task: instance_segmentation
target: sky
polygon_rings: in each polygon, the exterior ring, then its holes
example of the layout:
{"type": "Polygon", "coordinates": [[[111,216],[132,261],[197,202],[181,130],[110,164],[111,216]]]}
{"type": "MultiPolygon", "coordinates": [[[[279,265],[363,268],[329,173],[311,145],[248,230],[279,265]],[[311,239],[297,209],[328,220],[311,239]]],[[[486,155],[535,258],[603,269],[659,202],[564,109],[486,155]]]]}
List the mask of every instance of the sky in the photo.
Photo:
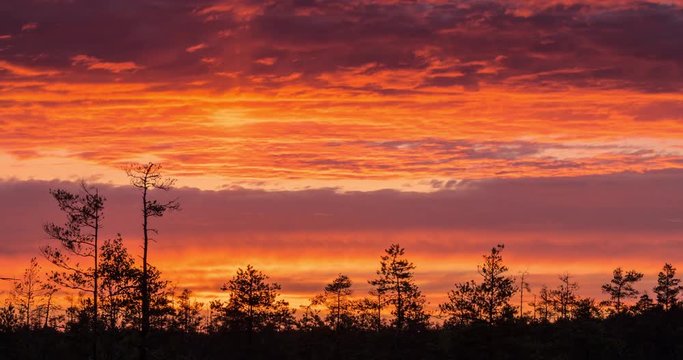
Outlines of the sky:
{"type": "Polygon", "coordinates": [[[435,304],[455,282],[474,277],[482,255],[497,243],[505,243],[504,257],[512,275],[529,270],[532,287],[557,284],[557,275],[568,272],[576,277],[583,295],[601,297],[599,288],[615,266],[639,269],[647,275],[640,289],[650,288],[664,261],[677,265],[683,250],[683,1],[518,1],[366,1],[77,0],[7,0],[0,3],[0,225],[0,276],[16,276],[49,240],[41,232],[41,224],[62,219],[47,191],[58,187],[71,188],[82,179],[100,188],[107,198],[105,235],[122,234],[130,250],[137,254],[141,239],[136,196],[121,168],[130,162],[162,162],[165,173],[178,179],[177,188],[165,196],[179,197],[183,210],[158,221],[159,232],[149,260],[181,287],[189,287],[205,299],[222,296],[218,289],[238,267],[254,264],[282,284],[286,299],[300,305],[339,272],[349,274],[362,296],[386,246],[399,242],[417,266],[416,279],[435,304]]]}

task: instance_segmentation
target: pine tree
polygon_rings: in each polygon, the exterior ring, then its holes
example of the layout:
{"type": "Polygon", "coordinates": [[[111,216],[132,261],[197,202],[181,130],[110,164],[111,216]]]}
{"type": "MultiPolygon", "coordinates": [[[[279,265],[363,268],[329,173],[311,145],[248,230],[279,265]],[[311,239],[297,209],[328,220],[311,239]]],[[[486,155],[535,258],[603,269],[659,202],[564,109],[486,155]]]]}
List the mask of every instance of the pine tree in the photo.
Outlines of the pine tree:
{"type": "Polygon", "coordinates": [[[136,295],[139,291],[139,285],[140,271],[136,268],[134,259],[123,245],[124,244],[119,234],[116,238],[105,241],[100,250],[101,258],[101,263],[99,268],[100,286],[100,302],[104,315],[106,327],[110,330],[114,330],[119,327],[127,308],[135,308],[136,295]]]}
{"type": "Polygon", "coordinates": [[[653,289],[656,296],[657,303],[666,311],[668,311],[677,306],[678,302],[678,296],[682,287],[679,285],[681,280],[676,277],[676,268],[667,262],[663,267],[661,272],[658,275],[657,285],[653,289]]]}
{"type": "Polygon", "coordinates": [[[504,245],[500,244],[491,249],[490,254],[484,256],[484,264],[477,269],[482,278],[482,282],[479,286],[482,298],[482,308],[486,322],[491,324],[509,317],[515,312],[509,302],[516,290],[513,278],[504,274],[509,270],[503,263],[501,252],[504,248],[504,245]]]}
{"type": "Polygon", "coordinates": [[[606,305],[612,306],[616,313],[621,313],[627,308],[623,305],[624,300],[637,297],[639,291],[632,286],[643,278],[643,274],[633,270],[627,271],[625,274],[622,268],[618,267],[613,272],[613,277],[610,283],[602,284],[602,291],[610,296],[610,300],[603,303],[606,305]]]}
{"type": "Polygon", "coordinates": [[[281,330],[291,328],[294,323],[293,312],[289,309],[287,301],[278,300],[281,288],[279,284],[268,282],[268,276],[248,265],[246,269],[239,268],[235,276],[228,282],[222,286],[221,290],[229,292],[229,301],[225,304],[216,304],[215,309],[220,311],[220,323],[225,330],[245,332],[250,334],[268,329],[281,330]]]}
{"type": "Polygon", "coordinates": [[[452,326],[469,325],[476,322],[484,321],[483,316],[483,298],[480,287],[475,281],[471,281],[455,284],[455,288],[449,291],[447,302],[439,305],[440,312],[446,317],[444,324],[446,326],[452,326]]]}
{"type": "Polygon", "coordinates": [[[51,223],[44,225],[44,231],[50,238],[58,241],[66,253],[59,249],[48,245],[41,249],[44,256],[52,263],[63,270],[59,272],[52,272],[52,281],[61,286],[76,290],[92,293],[92,329],[94,333],[92,347],[93,359],[97,359],[97,349],[98,339],[97,328],[99,323],[98,312],[98,267],[99,235],[102,225],[105,198],[100,195],[97,188],[88,187],[85,183],[81,183],[81,194],[75,194],[62,189],[52,190],[50,192],[57,202],[60,209],[66,214],[67,220],[64,225],[58,225],[51,223]],[[79,258],[91,258],[93,266],[85,269],[76,261],[71,260],[70,255],[79,258]]]}
{"type": "Polygon", "coordinates": [[[198,332],[202,321],[201,311],[203,304],[195,301],[193,302],[191,297],[192,293],[190,289],[184,289],[178,297],[178,304],[175,310],[173,324],[174,328],[186,333],[194,333],[198,332]]]}
{"type": "Polygon", "coordinates": [[[351,288],[352,284],[350,279],[345,275],[339,274],[331,283],[325,286],[322,301],[328,309],[329,314],[327,318],[327,323],[334,329],[338,331],[343,327],[347,328],[351,326],[352,320],[349,297],[351,296],[352,292],[351,288]]]}
{"type": "Polygon", "coordinates": [[[424,309],[426,301],[414,281],[414,273],[415,265],[404,258],[406,250],[397,244],[393,244],[385,250],[385,255],[381,256],[380,268],[377,272],[378,278],[368,282],[376,288],[378,295],[385,298],[386,303],[392,305],[394,309],[392,313],[394,317],[392,324],[394,328],[400,331],[411,329],[418,329],[426,327],[428,320],[428,316],[424,309]]]}
{"type": "Polygon", "coordinates": [[[39,274],[40,268],[35,257],[30,260],[29,267],[25,269],[23,276],[20,280],[15,281],[11,292],[11,296],[17,304],[19,312],[23,320],[23,326],[28,329],[35,328],[37,324],[40,320],[36,318],[36,309],[45,288],[44,283],[39,274]]]}
{"type": "Polygon", "coordinates": [[[129,165],[126,171],[132,186],[140,190],[142,194],[143,242],[143,259],[141,279],[140,283],[141,291],[141,327],[140,360],[146,360],[147,356],[147,338],[150,327],[151,308],[150,273],[148,263],[150,232],[156,233],[157,231],[150,227],[150,219],[156,217],[161,217],[168,211],[179,210],[180,206],[177,200],[173,200],[166,202],[160,202],[156,200],[150,200],[151,190],[158,190],[167,191],[171,189],[175,183],[175,179],[162,176],[161,171],[163,166],[150,162],[146,164],[135,164],[129,165]]]}
{"type": "Polygon", "coordinates": [[[568,320],[571,313],[576,303],[576,291],[579,287],[576,282],[571,282],[569,274],[565,273],[559,277],[560,280],[560,284],[557,289],[552,292],[552,295],[555,299],[554,303],[559,319],[568,320]]]}

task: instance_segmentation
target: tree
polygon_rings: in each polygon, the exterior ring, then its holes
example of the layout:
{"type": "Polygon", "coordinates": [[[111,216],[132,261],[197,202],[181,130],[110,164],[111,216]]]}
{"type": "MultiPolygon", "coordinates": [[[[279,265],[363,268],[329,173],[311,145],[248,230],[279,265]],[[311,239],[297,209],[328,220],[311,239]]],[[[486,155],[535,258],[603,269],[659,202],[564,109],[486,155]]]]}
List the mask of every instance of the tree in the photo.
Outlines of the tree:
{"type": "Polygon", "coordinates": [[[15,307],[10,301],[6,301],[4,306],[0,308],[0,332],[8,333],[13,331],[19,326],[20,320],[15,307]]]}
{"type": "Polygon", "coordinates": [[[514,311],[509,302],[516,290],[513,278],[505,275],[508,269],[503,263],[501,252],[504,248],[504,245],[500,244],[492,248],[489,255],[484,255],[484,264],[477,269],[482,278],[482,283],[479,285],[482,298],[482,305],[486,321],[490,324],[501,320],[510,316],[514,311]]]}
{"type": "Polygon", "coordinates": [[[337,331],[342,327],[350,327],[352,320],[350,309],[350,304],[349,297],[351,296],[352,292],[351,288],[352,284],[349,278],[345,275],[339,274],[331,283],[325,286],[323,295],[322,302],[327,308],[329,312],[327,319],[328,324],[337,331]]]}
{"type": "Polygon", "coordinates": [[[162,165],[150,162],[146,164],[131,164],[126,168],[126,172],[130,180],[132,186],[140,190],[142,194],[143,238],[143,267],[140,284],[141,290],[141,311],[142,315],[141,322],[141,332],[140,359],[145,360],[147,356],[146,342],[150,326],[150,298],[149,281],[150,275],[148,267],[148,252],[150,236],[149,232],[158,233],[155,229],[149,227],[150,218],[157,217],[162,217],[167,211],[174,210],[179,210],[180,206],[177,200],[173,200],[166,202],[160,202],[149,198],[151,190],[158,190],[167,191],[171,189],[175,183],[176,179],[165,177],[161,175],[162,165]]]}
{"type": "MultiPolygon", "coordinates": [[[[174,310],[172,304],[171,298],[173,291],[169,286],[169,281],[163,279],[160,271],[152,265],[148,263],[148,288],[149,304],[148,315],[149,329],[160,330],[168,328],[169,323],[169,319],[173,314],[174,310]]],[[[141,316],[142,312],[141,310],[143,296],[141,287],[136,286],[134,291],[129,292],[129,301],[127,301],[123,316],[123,324],[130,328],[141,329],[143,320],[141,316]]],[[[142,278],[142,269],[139,267],[134,267],[135,275],[138,280],[142,278]]]]}
{"type": "Polygon", "coordinates": [[[59,207],[66,215],[67,219],[65,225],[58,225],[51,223],[44,225],[44,231],[50,238],[58,241],[67,254],[56,248],[48,245],[41,249],[44,256],[52,263],[63,270],[52,274],[52,281],[61,286],[91,293],[93,301],[93,358],[97,359],[98,290],[98,243],[101,226],[105,198],[100,195],[97,188],[89,187],[83,182],[81,186],[81,194],[75,194],[62,189],[50,190],[59,207]],[[83,269],[78,262],[73,262],[69,256],[92,258],[93,268],[83,269]]]}
{"type": "Polygon", "coordinates": [[[583,298],[576,301],[571,314],[572,318],[576,320],[588,320],[599,319],[601,315],[599,307],[596,304],[594,298],[583,298]]]}
{"type": "Polygon", "coordinates": [[[202,320],[201,311],[203,304],[198,302],[193,302],[191,298],[192,291],[184,288],[178,298],[178,305],[175,310],[175,315],[173,323],[174,328],[186,333],[195,333],[199,330],[202,320]]]}
{"type": "Polygon", "coordinates": [[[656,296],[657,303],[666,311],[668,311],[677,306],[678,302],[677,298],[682,288],[679,284],[681,280],[676,277],[676,268],[667,262],[658,275],[657,285],[653,289],[656,296]]]}
{"type": "MultiPolygon", "coordinates": [[[[55,310],[55,306],[53,303],[53,298],[54,294],[58,292],[58,288],[53,284],[48,283],[44,283],[41,288],[43,295],[46,299],[44,304],[39,308],[42,308],[44,314],[43,319],[44,319],[43,328],[48,328],[51,324],[51,322],[54,323],[56,319],[50,316],[52,310],[55,310]]],[[[56,306],[57,310],[59,309],[59,306],[56,306]]]]}
{"type": "Polygon", "coordinates": [[[228,292],[229,298],[228,303],[213,307],[220,312],[220,326],[226,330],[243,332],[252,333],[269,329],[276,330],[283,330],[289,328],[294,324],[293,313],[289,308],[286,301],[277,299],[281,288],[279,284],[267,282],[268,276],[248,265],[246,269],[239,268],[235,276],[222,286],[221,290],[228,292]]]}
{"type": "Polygon", "coordinates": [[[509,270],[503,265],[501,253],[504,247],[502,244],[492,248],[490,254],[483,256],[484,264],[478,267],[478,273],[482,278],[481,284],[474,281],[456,284],[455,289],[448,293],[449,301],[439,306],[441,310],[448,317],[445,323],[451,325],[460,324],[469,324],[477,321],[481,321],[491,324],[514,316],[515,310],[509,303],[515,291],[514,279],[504,274],[509,270]]]}
{"type": "Polygon", "coordinates": [[[653,301],[647,292],[640,296],[639,300],[632,306],[631,310],[634,315],[642,315],[653,309],[655,306],[653,301]]]}
{"type": "Polygon", "coordinates": [[[392,313],[394,317],[392,325],[399,331],[410,329],[417,329],[425,327],[428,322],[428,315],[424,312],[425,299],[414,282],[414,276],[413,272],[415,265],[404,258],[405,250],[397,244],[393,244],[385,250],[386,254],[381,257],[380,268],[377,272],[378,278],[368,282],[375,287],[377,294],[385,298],[387,303],[392,305],[394,309],[392,313]]]}
{"type": "Polygon", "coordinates": [[[610,300],[605,302],[605,305],[612,306],[616,313],[622,313],[625,309],[623,305],[623,301],[628,299],[638,297],[636,296],[640,293],[632,286],[643,278],[643,274],[632,270],[625,272],[619,267],[613,271],[613,277],[610,282],[602,285],[602,291],[610,296],[610,300]]]}
{"type": "Polygon", "coordinates": [[[315,296],[317,297],[312,298],[309,304],[299,306],[302,310],[302,314],[300,319],[297,323],[297,329],[303,331],[311,331],[320,329],[325,327],[325,322],[321,316],[321,310],[318,308],[323,300],[320,296],[315,296]]]}
{"type": "Polygon", "coordinates": [[[483,298],[480,287],[475,281],[471,281],[455,284],[455,288],[448,293],[448,302],[439,305],[440,312],[447,317],[443,325],[447,326],[468,325],[479,321],[483,321],[483,298]]]}
{"type": "Polygon", "coordinates": [[[523,310],[524,300],[523,300],[525,291],[531,293],[531,289],[528,282],[525,281],[525,277],[528,275],[528,271],[524,271],[520,273],[520,284],[519,286],[520,300],[519,315],[520,319],[524,319],[525,315],[523,310]]]}
{"type": "Polygon", "coordinates": [[[547,286],[544,284],[539,292],[539,304],[538,304],[540,316],[541,321],[545,322],[549,322],[553,319],[556,306],[554,296],[553,298],[552,290],[549,290],[547,286]]]}
{"type": "Polygon", "coordinates": [[[18,305],[18,309],[23,321],[23,325],[28,329],[35,327],[41,321],[35,315],[37,304],[45,289],[45,285],[39,275],[40,268],[35,257],[30,260],[29,267],[24,272],[22,279],[15,281],[11,293],[12,297],[18,305]]]}
{"type": "Polygon", "coordinates": [[[140,270],[135,268],[135,261],[124,246],[120,234],[116,238],[105,241],[104,245],[100,248],[101,262],[99,269],[99,276],[101,280],[99,289],[101,307],[104,312],[106,321],[106,325],[110,330],[114,330],[118,328],[122,320],[122,316],[126,312],[126,308],[134,307],[139,286],[140,270]]]}
{"type": "Polygon", "coordinates": [[[560,319],[565,320],[569,319],[569,317],[576,303],[576,291],[579,287],[576,282],[571,282],[569,274],[566,273],[559,276],[560,284],[557,289],[552,292],[552,295],[555,299],[554,304],[560,319]]]}
{"type": "Polygon", "coordinates": [[[381,315],[381,311],[384,306],[381,295],[374,291],[370,291],[368,296],[353,302],[354,314],[354,326],[359,329],[369,331],[380,331],[384,325],[381,315]]]}

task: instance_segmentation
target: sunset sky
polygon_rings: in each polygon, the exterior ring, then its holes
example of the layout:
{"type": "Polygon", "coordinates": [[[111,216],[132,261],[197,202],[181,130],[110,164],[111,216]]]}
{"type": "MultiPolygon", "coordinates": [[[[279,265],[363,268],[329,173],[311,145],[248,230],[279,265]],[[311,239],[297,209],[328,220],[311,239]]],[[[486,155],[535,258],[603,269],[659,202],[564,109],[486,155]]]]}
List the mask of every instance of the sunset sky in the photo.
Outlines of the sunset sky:
{"type": "MultiPolygon", "coordinates": [[[[160,162],[166,174],[178,178],[177,188],[161,197],[179,197],[183,209],[154,223],[159,230],[149,259],[180,287],[188,287],[205,300],[221,295],[217,289],[239,268],[251,263],[282,284],[285,297],[298,306],[340,272],[348,274],[363,295],[384,248],[399,241],[417,267],[416,278],[433,305],[441,301],[454,282],[474,278],[481,255],[497,243],[505,243],[504,257],[512,275],[527,269],[534,293],[543,282],[555,287],[558,273],[570,272],[580,284],[580,294],[602,298],[599,288],[616,266],[635,268],[647,274],[639,289],[650,288],[664,261],[683,267],[683,22],[683,1],[532,1],[510,0],[487,1],[301,0],[296,1],[144,0],[5,0],[0,3],[0,234],[0,276],[17,276],[48,240],[40,228],[47,221],[63,221],[47,189],[61,187],[72,189],[81,178],[98,187],[106,197],[105,237],[121,233],[132,252],[138,254],[141,241],[138,195],[130,187],[122,167],[129,162],[160,162]]],[[[0,300],[10,285],[0,282],[0,300]]]]}

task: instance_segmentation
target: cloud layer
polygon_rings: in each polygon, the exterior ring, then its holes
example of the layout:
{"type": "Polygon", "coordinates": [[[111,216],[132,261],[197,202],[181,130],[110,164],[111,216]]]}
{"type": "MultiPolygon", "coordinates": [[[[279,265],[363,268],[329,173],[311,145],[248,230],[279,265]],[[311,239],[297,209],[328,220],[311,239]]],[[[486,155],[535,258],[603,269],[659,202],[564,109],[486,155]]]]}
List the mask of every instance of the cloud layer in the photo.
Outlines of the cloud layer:
{"type": "MultiPolygon", "coordinates": [[[[390,191],[338,193],[331,190],[272,192],[248,190],[203,191],[184,187],[158,196],[179,198],[184,209],[155,223],[160,232],[153,246],[152,259],[178,283],[211,295],[236,267],[254,263],[272,273],[295,296],[308,296],[339,271],[352,273],[363,289],[363,280],[372,276],[382,249],[392,242],[402,243],[417,264],[420,281],[435,294],[444,293],[452,281],[473,275],[479,256],[496,243],[506,243],[506,256],[513,270],[532,269],[537,281],[553,281],[554,275],[568,270],[592,285],[607,276],[613,266],[629,266],[653,273],[665,261],[676,261],[681,255],[682,202],[680,171],[548,179],[496,180],[438,184],[442,189],[431,194],[390,191]]],[[[31,181],[0,183],[0,193],[5,200],[0,206],[4,232],[0,256],[15,272],[48,241],[40,231],[42,222],[62,220],[46,190],[57,187],[76,188],[74,183],[31,181]]],[[[100,185],[100,190],[108,199],[105,215],[105,235],[111,236],[120,231],[133,252],[137,253],[139,240],[138,195],[129,188],[100,185]]],[[[586,288],[587,294],[599,294],[596,288],[586,288]]]]}
{"type": "MultiPolygon", "coordinates": [[[[499,1],[446,2],[354,1],[288,1],[266,2],[205,0],[188,3],[176,1],[21,1],[9,0],[0,5],[0,152],[14,161],[52,159],[115,168],[128,161],[146,159],[164,161],[177,176],[210,177],[201,187],[214,188],[242,181],[279,181],[337,181],[341,186],[352,181],[380,181],[374,188],[404,188],[395,183],[451,178],[468,179],[587,175],[678,168],[683,164],[681,105],[683,50],[677,35],[683,32],[683,8],[678,1],[537,2],[499,1]]],[[[23,178],[51,179],[58,169],[34,166],[23,178]]]]}

